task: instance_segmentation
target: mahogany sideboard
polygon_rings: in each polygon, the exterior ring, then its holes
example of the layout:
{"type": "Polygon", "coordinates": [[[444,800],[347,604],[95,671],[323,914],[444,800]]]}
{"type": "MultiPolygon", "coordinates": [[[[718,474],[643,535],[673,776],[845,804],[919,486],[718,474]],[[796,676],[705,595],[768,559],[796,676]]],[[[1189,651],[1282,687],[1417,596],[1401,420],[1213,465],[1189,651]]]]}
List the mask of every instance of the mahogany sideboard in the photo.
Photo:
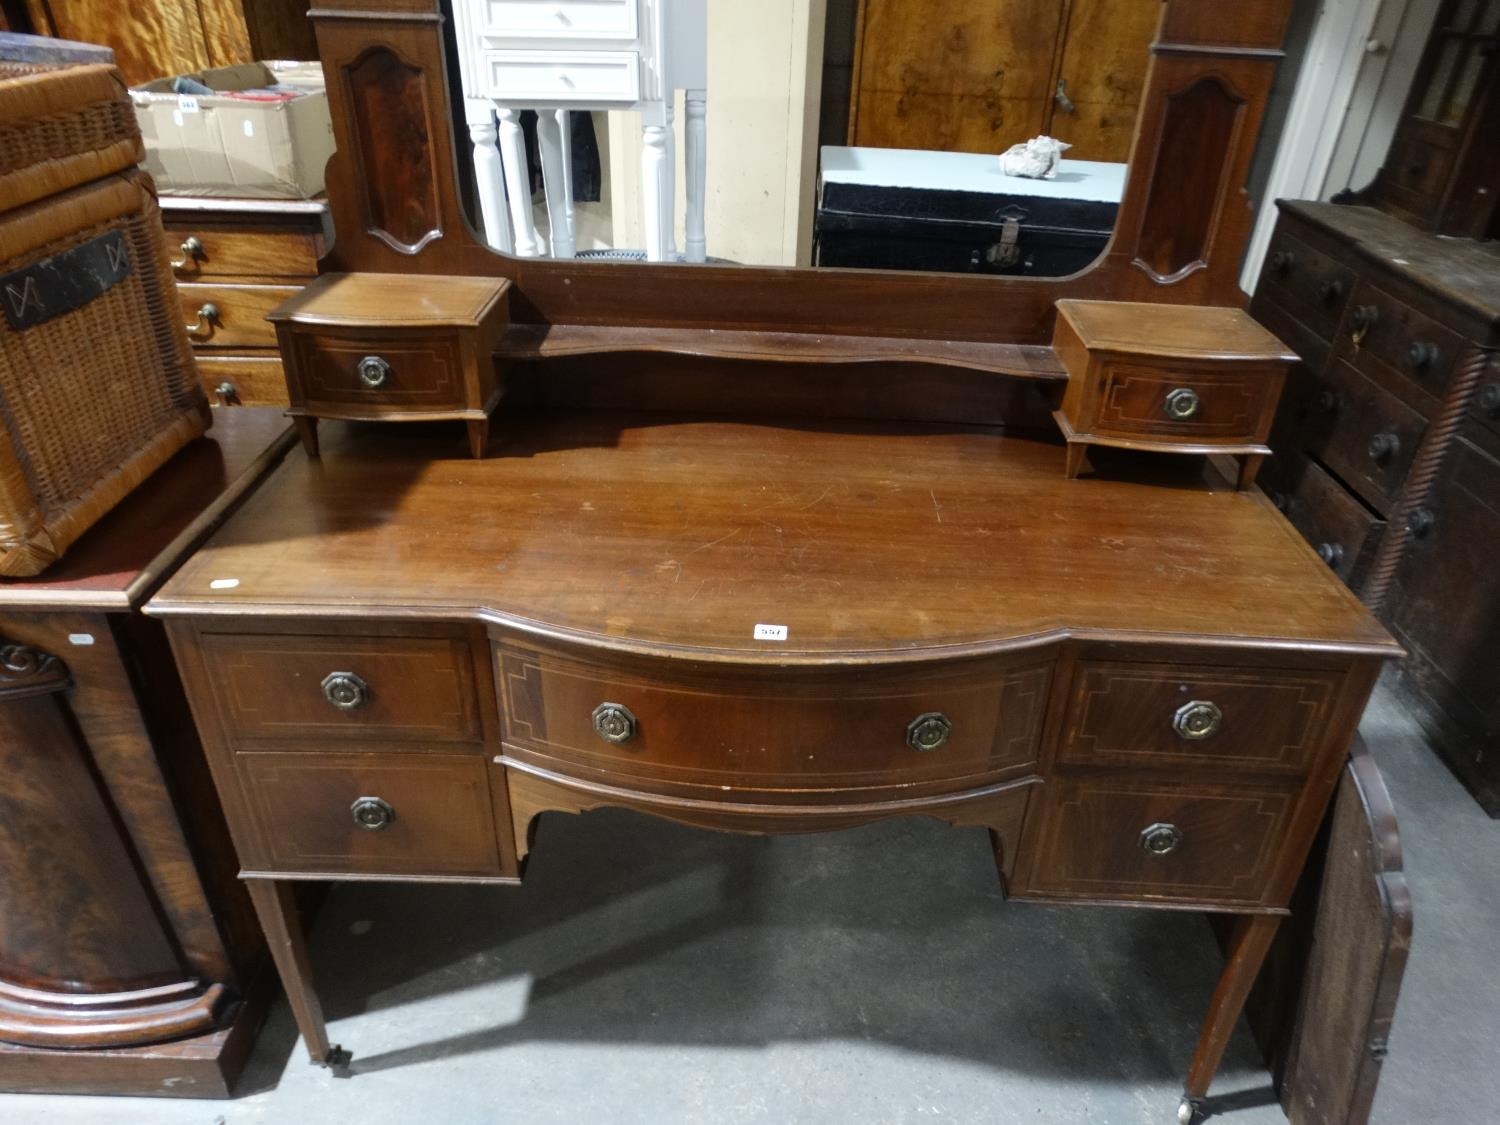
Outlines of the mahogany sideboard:
{"type": "Polygon", "coordinates": [[[0,900],[0,1090],[227,1097],[275,989],[263,941],[249,904],[162,627],[138,612],[145,599],[290,448],[294,433],[277,411],[247,410],[220,417],[210,435],[188,445],[99,522],[42,576],[0,582],[0,900]]]}
{"type": "Polygon", "coordinates": [[[1241,492],[1204,462],[1126,454],[1128,469],[1067,481],[1061,443],[987,427],[562,411],[502,414],[485,461],[469,460],[448,429],[327,424],[321,461],[292,455],[147,606],[166,623],[247,880],[313,1060],[343,1067],[349,1058],[327,1038],[290,892],[297,880],[358,879],[515,884],[538,846],[538,813],[621,806],[712,829],[760,833],[829,829],[916,814],[988,831],[1001,883],[1011,899],[1213,911],[1232,917],[1229,955],[1187,1077],[1183,1119],[1193,1117],[1294,890],[1378,670],[1400,649],[1257,490],[1241,492]]]}

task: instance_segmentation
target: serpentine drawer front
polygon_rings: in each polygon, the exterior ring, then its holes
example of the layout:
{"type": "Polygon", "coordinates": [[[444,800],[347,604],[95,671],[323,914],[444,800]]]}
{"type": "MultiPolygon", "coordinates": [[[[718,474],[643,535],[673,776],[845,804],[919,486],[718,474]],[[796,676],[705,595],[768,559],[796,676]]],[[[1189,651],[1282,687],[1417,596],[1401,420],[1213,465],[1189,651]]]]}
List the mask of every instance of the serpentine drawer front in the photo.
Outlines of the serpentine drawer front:
{"type": "Polygon", "coordinates": [[[1171,439],[1214,439],[1242,444],[1259,441],[1262,421],[1274,407],[1274,393],[1280,382],[1277,370],[1237,371],[1229,374],[1183,366],[1170,371],[1140,365],[1108,364],[1103,375],[1104,383],[1093,432],[1100,435],[1120,437],[1163,437],[1171,439]]]}
{"type": "Polygon", "coordinates": [[[288,361],[295,365],[308,406],[330,405],[347,408],[401,406],[410,408],[461,409],[464,402],[463,363],[458,336],[428,332],[418,337],[387,332],[359,333],[308,332],[292,336],[288,361]]]}

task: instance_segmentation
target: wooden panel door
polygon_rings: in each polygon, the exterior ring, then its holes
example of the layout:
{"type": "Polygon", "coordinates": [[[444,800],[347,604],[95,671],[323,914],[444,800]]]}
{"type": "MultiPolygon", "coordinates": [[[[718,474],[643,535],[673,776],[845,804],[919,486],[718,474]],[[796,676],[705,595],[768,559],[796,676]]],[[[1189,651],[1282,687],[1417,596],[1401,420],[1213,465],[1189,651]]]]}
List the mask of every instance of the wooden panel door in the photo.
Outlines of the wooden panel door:
{"type": "Polygon", "coordinates": [[[1070,0],[1057,56],[1058,61],[1043,131],[1072,145],[1067,158],[1100,161],[1125,162],[1129,156],[1150,57],[1149,47],[1155,35],[1163,7],[1162,0],[1070,0]]]}
{"type": "Polygon", "coordinates": [[[994,153],[1042,132],[1053,94],[1051,81],[1058,39],[1064,25],[1065,0],[935,0],[920,5],[901,0],[862,0],[858,20],[848,143],[859,146],[994,153]]]}

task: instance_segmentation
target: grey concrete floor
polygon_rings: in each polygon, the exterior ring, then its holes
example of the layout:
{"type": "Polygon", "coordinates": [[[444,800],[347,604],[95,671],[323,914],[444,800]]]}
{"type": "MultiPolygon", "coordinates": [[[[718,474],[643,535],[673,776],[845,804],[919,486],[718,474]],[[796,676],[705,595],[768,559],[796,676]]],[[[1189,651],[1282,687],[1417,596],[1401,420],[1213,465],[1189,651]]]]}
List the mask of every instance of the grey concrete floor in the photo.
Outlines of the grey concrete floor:
{"type": "MultiPolygon", "coordinates": [[[[526,887],[508,890],[341,884],[332,893],[314,931],[314,957],[334,1038],[355,1052],[354,1077],[343,1081],[307,1064],[284,1002],[275,1008],[233,1102],[0,1095],[0,1122],[239,1125],[243,1123],[386,1122],[819,1123],[1170,1123],[1218,962],[1206,922],[1193,914],[1006,905],[999,899],[983,833],[910,820],[822,836],[757,839],[710,835],[610,810],[544,819],[526,887]]],[[[1382,1125],[1495,1120],[1500,1100],[1500,1017],[1491,970],[1500,952],[1500,825],[1487,819],[1428,750],[1410,719],[1379,693],[1363,726],[1399,807],[1416,912],[1416,936],[1374,1119],[1382,1125]]],[[[1249,1035],[1240,1028],[1213,1090],[1243,1094],[1243,1106],[1216,1118],[1228,1125],[1282,1123],[1249,1035]]]]}

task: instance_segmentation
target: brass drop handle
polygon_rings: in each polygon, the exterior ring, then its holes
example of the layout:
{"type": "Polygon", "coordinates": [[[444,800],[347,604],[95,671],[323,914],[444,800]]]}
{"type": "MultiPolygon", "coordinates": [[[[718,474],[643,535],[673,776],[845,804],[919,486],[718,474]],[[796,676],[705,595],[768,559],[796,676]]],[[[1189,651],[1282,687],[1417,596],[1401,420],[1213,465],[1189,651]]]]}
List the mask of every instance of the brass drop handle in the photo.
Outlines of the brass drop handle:
{"type": "Polygon", "coordinates": [[[1175,711],[1172,721],[1172,728],[1179,737],[1186,741],[1201,741],[1211,737],[1218,733],[1222,725],[1223,717],[1221,709],[1211,701],[1194,700],[1184,704],[1175,711]]]}
{"type": "Polygon", "coordinates": [[[1478,394],[1478,405],[1480,410],[1491,418],[1500,418],[1500,383],[1491,383],[1484,386],[1478,394]]]}
{"type": "Polygon", "coordinates": [[[227,380],[220,383],[215,389],[214,393],[221,405],[228,405],[238,398],[238,390],[233,382],[227,380]]]}
{"type": "Polygon", "coordinates": [[[1271,257],[1271,267],[1277,274],[1288,274],[1296,264],[1296,256],[1291,250],[1281,249],[1274,252],[1271,257]]]}
{"type": "Polygon", "coordinates": [[[1192,388],[1180,387],[1169,391],[1164,400],[1164,409],[1168,417],[1177,421],[1188,420],[1197,414],[1201,405],[1200,395],[1192,388]]]}
{"type": "Polygon", "coordinates": [[[604,702],[597,706],[592,713],[592,725],[597,735],[607,743],[618,745],[628,742],[635,737],[638,727],[637,719],[631,711],[623,705],[610,702],[604,702]]]}
{"type": "Polygon", "coordinates": [[[219,311],[214,303],[206,302],[197,309],[195,322],[184,327],[191,340],[207,340],[213,335],[214,327],[219,317],[219,311]]]}
{"type": "Polygon", "coordinates": [[[1437,344],[1429,341],[1413,341],[1408,348],[1406,359],[1408,365],[1413,371],[1420,372],[1426,371],[1436,366],[1440,357],[1440,352],[1437,344]]]}
{"type": "Polygon", "coordinates": [[[1332,569],[1336,569],[1343,561],[1345,554],[1344,548],[1339,543],[1323,542],[1316,547],[1316,552],[1321,560],[1332,569]]]}
{"type": "Polygon", "coordinates": [[[1363,305],[1355,308],[1351,314],[1350,322],[1352,327],[1351,338],[1356,347],[1361,345],[1372,327],[1379,321],[1379,310],[1377,306],[1371,305],[1363,305]]]}
{"type": "Polygon", "coordinates": [[[1375,434],[1370,440],[1367,447],[1368,458],[1377,463],[1384,463],[1400,452],[1401,444],[1399,436],[1392,432],[1384,432],[1375,434]]]}
{"type": "Polygon", "coordinates": [[[366,797],[357,798],[349,807],[354,822],[359,828],[370,831],[378,831],[387,828],[395,819],[394,809],[389,803],[378,797],[366,797]]]}
{"type": "Polygon", "coordinates": [[[367,388],[377,389],[385,385],[390,376],[392,368],[389,362],[382,357],[373,355],[364,357],[360,360],[357,366],[358,377],[367,388]]]}
{"type": "Polygon", "coordinates": [[[337,671],[331,673],[324,678],[321,684],[323,696],[328,703],[336,709],[342,711],[353,711],[368,703],[369,691],[368,684],[357,675],[350,672],[337,671]]]}
{"type": "Polygon", "coordinates": [[[179,245],[182,258],[171,262],[171,266],[174,271],[179,271],[184,269],[190,264],[196,265],[204,256],[204,246],[200,239],[195,236],[190,236],[179,245]]]}
{"type": "Polygon", "coordinates": [[[1150,825],[1141,831],[1138,840],[1138,846],[1150,856],[1166,856],[1176,851],[1183,842],[1183,833],[1178,827],[1169,823],[1160,822],[1150,825]]]}
{"type": "Polygon", "coordinates": [[[1055,103],[1063,113],[1076,114],[1076,106],[1067,93],[1066,88],[1066,79],[1059,77],[1055,93],[1055,103]]]}
{"type": "Polygon", "coordinates": [[[908,726],[906,733],[907,744],[914,750],[923,753],[935,751],[948,742],[952,731],[952,722],[941,712],[929,712],[917,716],[908,726]]]}

